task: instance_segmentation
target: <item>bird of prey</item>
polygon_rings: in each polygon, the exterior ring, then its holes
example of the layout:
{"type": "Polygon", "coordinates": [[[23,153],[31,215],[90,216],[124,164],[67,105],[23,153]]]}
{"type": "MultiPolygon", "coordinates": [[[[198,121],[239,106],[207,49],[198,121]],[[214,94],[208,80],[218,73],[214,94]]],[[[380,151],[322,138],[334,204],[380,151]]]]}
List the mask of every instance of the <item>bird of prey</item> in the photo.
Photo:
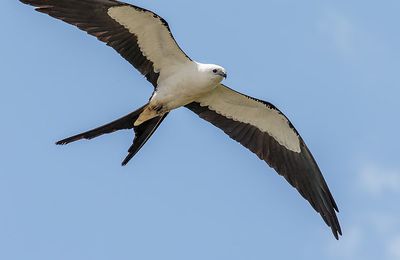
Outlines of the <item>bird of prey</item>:
{"type": "Polygon", "coordinates": [[[221,66],[196,62],[187,56],[175,41],[168,24],[163,18],[151,11],[129,4],[114,0],[19,0],[23,3],[35,6],[36,10],[73,25],[104,42],[115,50],[144,76],[154,86],[154,91],[147,104],[135,111],[115,121],[87,132],[60,141],[56,144],[63,145],[82,139],[90,139],[124,129],[133,129],[135,134],[132,146],[130,147],[126,158],[122,164],[126,165],[144,145],[171,111],[180,107],[185,107],[223,131],[233,139],[240,143],[277,171],[282,176],[303,196],[322,217],[337,239],[342,233],[336,214],[338,208],[317,164],[302,138],[286,116],[272,104],[234,91],[221,83],[227,76],[226,70],[221,66]]]}

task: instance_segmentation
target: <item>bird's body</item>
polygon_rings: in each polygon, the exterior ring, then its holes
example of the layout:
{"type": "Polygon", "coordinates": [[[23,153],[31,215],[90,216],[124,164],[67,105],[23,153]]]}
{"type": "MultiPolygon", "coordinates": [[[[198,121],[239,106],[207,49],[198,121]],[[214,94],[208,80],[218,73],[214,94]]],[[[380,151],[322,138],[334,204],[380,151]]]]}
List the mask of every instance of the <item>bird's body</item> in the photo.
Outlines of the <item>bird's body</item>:
{"type": "Polygon", "coordinates": [[[37,10],[73,25],[96,37],[114,49],[140,72],[154,86],[154,91],[147,104],[123,117],[105,125],[60,141],[56,144],[66,144],[83,139],[90,139],[109,133],[124,129],[134,129],[135,137],[123,165],[127,164],[151,137],[170,112],[179,107],[185,107],[223,131],[230,137],[240,143],[267,163],[288,181],[311,205],[331,228],[336,238],[342,234],[336,214],[338,208],[317,164],[302,138],[286,116],[270,103],[244,95],[225,86],[220,82],[227,76],[225,68],[217,65],[198,63],[189,58],[177,44],[166,21],[155,13],[139,7],[114,0],[19,0],[24,3],[35,6],[37,10]]]}
{"type": "Polygon", "coordinates": [[[149,101],[148,107],[135,123],[136,126],[158,115],[162,115],[172,110],[189,104],[213,91],[223,79],[226,75],[226,70],[219,66],[210,64],[204,64],[192,61],[187,61],[185,64],[176,66],[174,71],[165,75],[160,75],[156,89],[149,101]],[[216,73],[212,72],[216,69],[216,73]]]}

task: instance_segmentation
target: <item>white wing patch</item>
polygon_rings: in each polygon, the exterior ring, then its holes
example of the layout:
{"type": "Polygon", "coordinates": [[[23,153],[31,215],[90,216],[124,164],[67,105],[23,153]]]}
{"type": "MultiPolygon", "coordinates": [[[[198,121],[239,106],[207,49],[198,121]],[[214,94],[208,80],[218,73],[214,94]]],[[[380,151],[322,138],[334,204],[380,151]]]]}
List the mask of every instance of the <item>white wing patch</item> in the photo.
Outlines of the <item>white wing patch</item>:
{"type": "Polygon", "coordinates": [[[188,62],[188,59],[176,43],[168,29],[160,18],[151,12],[139,10],[131,6],[118,6],[112,7],[108,10],[108,15],[117,22],[123,26],[136,36],[138,41],[138,45],[141,50],[143,55],[153,62],[155,72],[160,72],[171,69],[176,65],[188,62]]]}
{"type": "Polygon", "coordinates": [[[224,86],[220,85],[208,95],[197,100],[201,106],[206,106],[210,109],[230,119],[241,122],[253,125],[262,131],[267,133],[275,139],[281,145],[294,152],[301,153],[300,140],[297,134],[290,126],[289,122],[286,117],[274,109],[268,107],[262,103],[251,99],[224,86]]]}

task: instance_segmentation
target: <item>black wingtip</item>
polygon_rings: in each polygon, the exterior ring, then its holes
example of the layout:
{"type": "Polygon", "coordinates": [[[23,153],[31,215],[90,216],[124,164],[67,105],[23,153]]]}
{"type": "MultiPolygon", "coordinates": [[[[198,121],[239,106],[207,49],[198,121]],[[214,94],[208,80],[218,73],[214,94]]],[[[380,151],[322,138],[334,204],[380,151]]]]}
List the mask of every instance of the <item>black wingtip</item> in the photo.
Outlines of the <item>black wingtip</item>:
{"type": "Polygon", "coordinates": [[[121,164],[123,167],[127,166],[128,164],[134,156],[135,154],[130,153],[123,161],[121,164]]]}
{"type": "Polygon", "coordinates": [[[332,223],[331,224],[331,228],[332,232],[336,239],[337,240],[339,240],[340,236],[342,236],[343,235],[341,227],[336,215],[334,215],[334,218],[332,223]]]}
{"type": "Polygon", "coordinates": [[[332,230],[333,233],[336,240],[339,240],[339,235],[342,235],[336,230],[332,230]]]}
{"type": "Polygon", "coordinates": [[[69,137],[71,138],[67,138],[56,142],[55,144],[58,145],[62,146],[63,145],[67,145],[75,141],[77,141],[83,138],[73,137],[69,137]]]}
{"type": "Polygon", "coordinates": [[[338,225],[337,230],[337,240],[339,240],[339,235],[342,236],[343,236],[342,230],[340,226],[341,225],[338,225]]]}
{"type": "Polygon", "coordinates": [[[55,144],[59,146],[62,146],[67,144],[61,141],[57,141],[55,144]]]}
{"type": "Polygon", "coordinates": [[[67,145],[68,143],[68,142],[64,140],[59,140],[61,141],[57,141],[55,144],[59,146],[67,145]]]}
{"type": "Polygon", "coordinates": [[[343,236],[342,232],[340,228],[339,226],[337,230],[332,229],[332,231],[334,235],[336,240],[339,240],[340,236],[343,236]]]}

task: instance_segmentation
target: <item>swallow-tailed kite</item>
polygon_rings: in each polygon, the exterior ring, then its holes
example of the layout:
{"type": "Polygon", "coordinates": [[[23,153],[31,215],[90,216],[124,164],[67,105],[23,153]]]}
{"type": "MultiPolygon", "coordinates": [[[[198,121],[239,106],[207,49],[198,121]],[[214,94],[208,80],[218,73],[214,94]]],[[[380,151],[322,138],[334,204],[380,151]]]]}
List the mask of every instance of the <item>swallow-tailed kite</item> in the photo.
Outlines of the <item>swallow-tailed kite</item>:
{"type": "Polygon", "coordinates": [[[148,103],[137,110],[113,122],[90,131],[60,141],[56,144],[62,145],[83,139],[90,139],[122,129],[133,129],[135,133],[133,143],[122,165],[126,165],[148,140],[171,111],[184,106],[223,131],[232,138],[240,143],[267,163],[288,181],[312,206],[322,217],[337,239],[342,233],[336,214],[338,208],[316,162],[305,143],[287,117],[273,105],[267,102],[244,95],[224,86],[221,82],[227,75],[226,69],[218,65],[198,63],[187,56],[177,44],[166,21],[161,17],[151,11],[132,5],[114,0],[19,0],[22,2],[36,7],[37,11],[44,13],[73,25],[104,42],[115,50],[138,70],[154,86],[154,91],[148,103]]]}

